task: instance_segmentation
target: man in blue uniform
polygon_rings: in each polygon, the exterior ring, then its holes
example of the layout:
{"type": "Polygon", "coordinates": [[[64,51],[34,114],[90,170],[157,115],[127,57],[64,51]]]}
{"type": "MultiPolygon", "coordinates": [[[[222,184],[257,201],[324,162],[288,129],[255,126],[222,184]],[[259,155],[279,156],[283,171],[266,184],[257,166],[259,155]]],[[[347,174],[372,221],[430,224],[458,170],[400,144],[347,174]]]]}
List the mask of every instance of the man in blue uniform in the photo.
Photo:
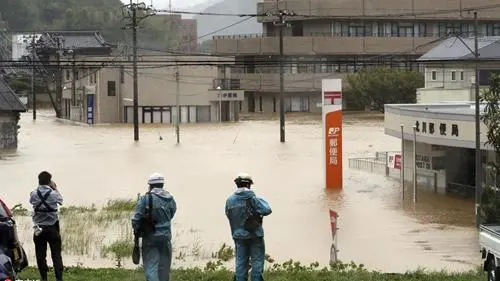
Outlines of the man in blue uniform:
{"type": "Polygon", "coordinates": [[[248,273],[251,263],[251,281],[263,281],[262,273],[263,274],[265,259],[265,252],[264,233],[262,225],[262,217],[271,214],[272,211],[268,203],[263,199],[256,196],[254,192],[250,189],[253,184],[252,177],[245,173],[240,173],[234,181],[236,184],[237,190],[226,200],[225,212],[230,224],[232,236],[235,243],[236,258],[235,281],[247,281],[248,277],[248,273]]]}
{"type": "Polygon", "coordinates": [[[169,279],[172,258],[171,231],[171,221],[175,214],[177,209],[175,200],[171,194],[163,188],[165,180],[161,174],[155,173],[150,176],[148,181],[149,191],[139,199],[134,216],[132,218],[132,225],[135,235],[142,237],[142,252],[144,269],[147,281],[168,281],[169,279]]]}

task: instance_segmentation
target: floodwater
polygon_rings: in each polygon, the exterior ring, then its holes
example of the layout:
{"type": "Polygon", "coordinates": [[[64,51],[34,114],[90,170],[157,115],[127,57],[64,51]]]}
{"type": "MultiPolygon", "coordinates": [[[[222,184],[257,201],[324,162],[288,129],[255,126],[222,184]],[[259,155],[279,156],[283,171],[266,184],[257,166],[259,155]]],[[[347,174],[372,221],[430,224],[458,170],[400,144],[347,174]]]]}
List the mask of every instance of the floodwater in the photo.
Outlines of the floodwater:
{"type": "MultiPolygon", "coordinates": [[[[369,156],[376,151],[399,151],[400,140],[384,135],[382,117],[346,115],[344,125],[344,192],[337,194],[325,191],[323,185],[321,122],[317,116],[288,116],[286,131],[287,143],[279,143],[279,121],[275,119],[246,121],[227,124],[197,124],[181,125],[181,145],[176,145],[174,128],[170,126],[141,126],[140,143],[134,143],[132,126],[125,125],[81,126],[55,120],[50,113],[41,112],[37,121],[33,122],[29,113],[21,118],[20,143],[17,152],[0,158],[0,177],[4,184],[1,195],[11,206],[20,202],[26,206],[29,192],[36,186],[38,172],[45,170],[51,171],[67,205],[102,205],[112,198],[136,198],[137,193],[146,191],[146,181],[149,174],[160,171],[167,177],[166,188],[175,196],[178,206],[174,229],[179,244],[194,245],[209,253],[217,250],[223,242],[231,243],[230,231],[224,212],[224,202],[234,189],[233,179],[240,172],[248,172],[254,176],[254,190],[271,204],[274,213],[265,219],[266,252],[277,261],[292,259],[307,263],[315,261],[325,264],[329,261],[331,238],[328,209],[339,211],[338,228],[339,259],[364,264],[370,269],[394,272],[402,272],[423,267],[434,270],[468,270],[481,265],[477,231],[474,226],[473,202],[424,190],[419,190],[419,201],[414,205],[409,195],[403,204],[399,181],[381,175],[348,169],[348,157],[369,156]]],[[[95,254],[81,257],[66,255],[66,265],[82,264],[86,266],[113,266],[114,261],[104,260],[95,254]]],[[[35,260],[29,220],[22,220],[19,232],[30,258],[32,264],[35,260]]],[[[111,230],[122,233],[130,230],[122,225],[111,230]]]]}

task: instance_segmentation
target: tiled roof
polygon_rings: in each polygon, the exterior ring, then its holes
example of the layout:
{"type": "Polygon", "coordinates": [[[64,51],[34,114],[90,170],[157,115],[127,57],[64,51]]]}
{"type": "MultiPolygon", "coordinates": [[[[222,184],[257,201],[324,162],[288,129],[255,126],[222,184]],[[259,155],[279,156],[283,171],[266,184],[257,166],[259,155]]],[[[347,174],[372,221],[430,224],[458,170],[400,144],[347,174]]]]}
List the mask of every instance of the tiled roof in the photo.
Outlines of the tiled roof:
{"type": "Polygon", "coordinates": [[[3,77],[0,77],[0,111],[7,111],[26,112],[27,110],[23,104],[17,96],[9,86],[3,77]]]}
{"type": "Polygon", "coordinates": [[[53,48],[57,48],[57,38],[60,37],[62,46],[60,47],[67,49],[90,48],[105,48],[109,46],[102,37],[99,32],[93,31],[66,31],[54,32],[44,32],[41,39],[46,47],[53,48]]]}
{"type": "MultiPolygon", "coordinates": [[[[462,40],[454,37],[445,40],[418,59],[418,61],[432,61],[463,60],[474,59],[474,54],[470,51],[474,49],[474,38],[462,38],[462,40]]],[[[496,36],[489,36],[487,37],[482,37],[478,38],[478,46],[479,58],[482,60],[500,60],[500,37],[496,36]]]]}

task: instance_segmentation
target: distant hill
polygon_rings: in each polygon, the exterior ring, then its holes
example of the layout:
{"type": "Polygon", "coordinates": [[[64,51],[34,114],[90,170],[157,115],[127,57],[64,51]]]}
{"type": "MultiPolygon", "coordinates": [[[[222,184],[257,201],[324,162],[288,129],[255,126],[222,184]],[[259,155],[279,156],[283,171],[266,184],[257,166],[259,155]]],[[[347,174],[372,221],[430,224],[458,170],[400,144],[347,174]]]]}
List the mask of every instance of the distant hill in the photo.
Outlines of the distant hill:
{"type": "MultiPolygon", "coordinates": [[[[219,13],[242,14],[256,13],[257,5],[257,0],[209,0],[209,1],[199,4],[190,8],[189,10],[194,12],[219,13]],[[210,4],[212,4],[204,9],[200,9],[210,4]]],[[[223,28],[242,20],[243,18],[232,16],[194,16],[197,21],[198,35],[199,37],[223,28]]],[[[255,18],[251,19],[209,36],[200,39],[200,42],[211,39],[215,35],[251,34],[260,33],[262,32],[261,24],[258,23],[255,18]]]]}

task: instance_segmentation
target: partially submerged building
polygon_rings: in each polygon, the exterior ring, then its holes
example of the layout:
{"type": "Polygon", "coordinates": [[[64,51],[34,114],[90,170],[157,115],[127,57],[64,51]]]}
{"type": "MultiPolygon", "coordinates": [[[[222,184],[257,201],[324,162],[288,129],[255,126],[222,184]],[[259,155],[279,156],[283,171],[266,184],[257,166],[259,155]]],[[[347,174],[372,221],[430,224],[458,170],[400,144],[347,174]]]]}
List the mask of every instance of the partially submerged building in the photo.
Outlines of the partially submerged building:
{"type": "MultiPolygon", "coordinates": [[[[399,138],[403,135],[405,147],[403,154],[404,160],[405,178],[412,179],[412,169],[415,162],[417,169],[417,181],[421,183],[426,181],[431,183],[437,190],[461,194],[467,197],[475,197],[475,145],[475,83],[478,82],[481,89],[487,88],[490,82],[491,74],[500,74],[500,37],[495,36],[479,37],[479,77],[475,77],[475,59],[471,50],[474,50],[474,38],[451,38],[444,41],[417,60],[425,66],[425,87],[417,90],[417,104],[385,104],[385,134],[399,138]],[[416,162],[413,158],[413,126],[416,130],[416,162]]],[[[488,144],[486,134],[487,128],[481,120],[480,129],[480,141],[482,174],[481,178],[483,186],[496,182],[495,178],[488,173],[487,162],[498,162],[492,146],[488,144]]],[[[480,115],[484,113],[484,105],[480,105],[480,115]]]]}
{"type": "Polygon", "coordinates": [[[19,127],[18,123],[20,118],[20,112],[26,112],[27,110],[23,104],[14,92],[8,85],[4,78],[0,76],[0,149],[13,149],[17,148],[18,142],[18,131],[19,127]]]}

